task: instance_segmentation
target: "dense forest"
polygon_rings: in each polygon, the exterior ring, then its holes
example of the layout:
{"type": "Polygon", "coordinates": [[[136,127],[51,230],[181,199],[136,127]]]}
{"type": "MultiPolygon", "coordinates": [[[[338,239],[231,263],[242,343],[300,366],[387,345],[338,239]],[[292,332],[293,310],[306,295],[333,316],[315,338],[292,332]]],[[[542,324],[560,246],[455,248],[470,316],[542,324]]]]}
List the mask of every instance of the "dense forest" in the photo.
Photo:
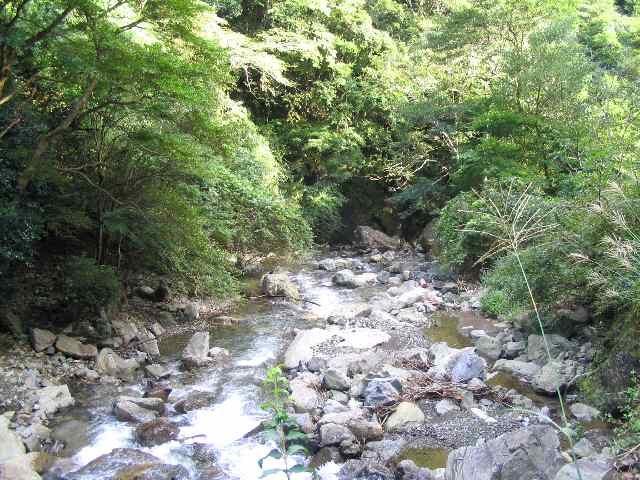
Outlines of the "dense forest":
{"type": "MultiPolygon", "coordinates": [[[[634,369],[640,368],[640,193],[638,151],[640,137],[640,3],[636,0],[203,0],[0,0],[0,304],[3,318],[47,308],[79,313],[119,302],[122,285],[132,272],[152,272],[168,277],[173,288],[190,295],[224,295],[237,290],[242,271],[257,257],[305,251],[315,244],[348,242],[355,225],[369,224],[414,244],[423,240],[425,226],[435,237],[434,253],[445,268],[478,276],[485,289],[481,307],[490,315],[516,317],[529,311],[532,294],[549,329],[566,332],[576,326],[564,313],[568,304],[588,307],[592,324],[611,333],[600,347],[600,365],[612,364],[621,375],[591,375],[582,386],[596,404],[621,405],[608,393],[633,384],[634,369]]],[[[624,407],[631,428],[640,431],[638,411],[624,407]]]]}

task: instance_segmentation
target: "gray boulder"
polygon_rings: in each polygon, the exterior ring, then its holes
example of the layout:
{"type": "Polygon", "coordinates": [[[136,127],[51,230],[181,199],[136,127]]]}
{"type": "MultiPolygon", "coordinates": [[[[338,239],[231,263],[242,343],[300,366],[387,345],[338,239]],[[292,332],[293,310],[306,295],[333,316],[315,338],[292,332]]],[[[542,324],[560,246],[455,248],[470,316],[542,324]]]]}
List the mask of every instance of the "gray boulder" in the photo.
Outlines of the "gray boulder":
{"type": "Polygon", "coordinates": [[[369,461],[363,459],[355,460],[351,459],[344,463],[338,475],[338,480],[395,480],[395,475],[389,468],[382,464],[369,461]]]}
{"type": "Polygon", "coordinates": [[[332,272],[336,270],[336,261],[331,258],[327,258],[322,260],[318,263],[318,268],[321,270],[326,270],[324,271],[332,272]]]}
{"type": "Polygon", "coordinates": [[[615,473],[612,463],[609,459],[594,457],[590,458],[580,459],[575,463],[567,464],[559,471],[554,480],[613,480],[615,473]]]}
{"type": "Polygon", "coordinates": [[[184,349],[182,355],[182,362],[186,369],[201,367],[210,363],[212,360],[209,356],[210,344],[209,346],[210,338],[209,332],[201,331],[195,333],[193,335],[184,349]]]}
{"type": "Polygon", "coordinates": [[[504,356],[508,359],[513,359],[517,357],[523,353],[526,349],[526,345],[523,341],[511,342],[507,342],[504,346],[504,356]]]}
{"type": "Polygon", "coordinates": [[[441,379],[449,379],[454,382],[459,383],[464,383],[474,378],[479,378],[484,379],[486,376],[486,361],[475,353],[475,349],[472,347],[461,349],[450,348],[445,342],[440,342],[431,346],[430,351],[430,355],[433,365],[429,370],[430,374],[441,379]]]}
{"type": "MultiPolygon", "coordinates": [[[[527,356],[529,360],[536,363],[541,366],[545,365],[549,361],[544,338],[540,335],[529,335],[527,342],[527,356]]],[[[573,348],[573,344],[563,336],[555,334],[546,334],[546,339],[552,359],[555,359],[561,352],[569,351],[573,348]]]]}
{"type": "Polygon", "coordinates": [[[216,399],[216,395],[214,392],[204,391],[192,391],[183,398],[174,404],[174,409],[180,413],[186,413],[190,411],[196,410],[208,407],[214,403],[216,399]]]}
{"type": "Polygon", "coordinates": [[[21,439],[17,433],[9,428],[9,419],[4,416],[0,416],[0,464],[9,460],[15,457],[26,453],[25,447],[21,439]]]}
{"type": "Polygon", "coordinates": [[[141,444],[146,447],[158,445],[178,439],[179,427],[165,418],[160,418],[142,424],[137,427],[135,431],[135,436],[138,441],[141,444]]]}
{"type": "Polygon", "coordinates": [[[168,378],[171,374],[171,372],[163,366],[159,364],[153,364],[145,366],[145,370],[147,374],[156,379],[163,379],[168,378]]]}
{"type": "Polygon", "coordinates": [[[492,360],[497,360],[502,355],[503,349],[502,343],[496,338],[486,335],[478,337],[475,342],[475,346],[478,352],[482,355],[492,360]]]}
{"type": "Polygon", "coordinates": [[[270,297],[283,297],[295,300],[300,300],[300,294],[297,286],[291,281],[286,273],[271,273],[263,276],[261,283],[262,293],[270,297]]]}
{"type": "Polygon", "coordinates": [[[125,321],[114,320],[110,323],[112,323],[113,328],[118,336],[121,337],[125,345],[129,344],[129,343],[138,338],[138,330],[135,324],[131,322],[125,321]]]}
{"type": "Polygon", "coordinates": [[[400,242],[398,239],[390,237],[384,233],[367,226],[357,226],[354,233],[355,239],[355,243],[359,246],[370,249],[377,249],[384,252],[388,250],[392,250],[400,247],[400,242]]]}
{"type": "Polygon", "coordinates": [[[112,350],[109,348],[103,348],[98,355],[96,361],[96,370],[99,374],[108,375],[130,380],[133,376],[135,372],[139,367],[137,360],[133,359],[124,359],[112,350]]]}
{"type": "Polygon", "coordinates": [[[387,420],[385,424],[385,429],[390,432],[401,430],[412,424],[421,423],[425,422],[425,415],[417,405],[411,402],[401,402],[396,409],[387,420]]]}
{"type": "Polygon", "coordinates": [[[599,410],[583,403],[572,403],[569,408],[572,414],[578,421],[585,422],[589,422],[598,418],[602,414],[599,410]]]}
{"type": "Polygon", "coordinates": [[[161,480],[189,480],[189,474],[184,466],[163,464],[160,459],[148,453],[138,450],[127,448],[116,448],[109,453],[98,457],[82,468],[65,476],[65,480],[74,480],[117,479],[161,480]]]}
{"type": "Polygon", "coordinates": [[[402,390],[402,385],[396,378],[389,377],[385,378],[375,378],[370,380],[366,386],[364,392],[364,404],[367,406],[372,406],[374,407],[393,404],[398,398],[402,390]]]}
{"type": "Polygon", "coordinates": [[[339,445],[345,442],[355,442],[356,439],[352,432],[346,426],[332,423],[331,423],[320,426],[320,447],[339,445]]]}
{"type": "Polygon", "coordinates": [[[37,352],[41,352],[46,350],[50,347],[54,345],[56,340],[56,335],[51,332],[47,330],[35,328],[31,332],[31,342],[33,349],[37,352]]]}
{"type": "Polygon", "coordinates": [[[148,330],[146,328],[142,328],[139,332],[138,336],[139,342],[137,346],[138,349],[146,353],[153,358],[156,358],[160,356],[160,354],[157,340],[153,334],[148,330]]]}
{"type": "Polygon", "coordinates": [[[71,395],[67,385],[62,385],[58,386],[51,386],[45,387],[34,392],[35,398],[39,406],[39,411],[46,415],[52,415],[60,410],[75,405],[75,400],[71,395]]]}
{"type": "Polygon", "coordinates": [[[560,444],[557,432],[550,426],[537,425],[505,434],[475,446],[458,448],[450,453],[447,461],[446,476],[447,480],[554,480],[565,463],[559,449],[560,444]]]}
{"type": "Polygon", "coordinates": [[[322,403],[318,392],[320,385],[319,378],[310,373],[303,373],[295,378],[290,382],[291,398],[295,411],[299,413],[303,413],[312,412],[320,407],[322,403]]]}
{"type": "Polygon", "coordinates": [[[550,395],[555,395],[558,390],[563,391],[567,388],[572,379],[576,376],[577,368],[577,363],[572,360],[559,361],[557,360],[548,363],[543,367],[533,379],[532,384],[533,388],[542,393],[550,395]]]}
{"type": "Polygon", "coordinates": [[[536,375],[541,371],[541,367],[535,363],[531,362],[525,362],[517,360],[512,360],[500,359],[494,364],[493,369],[497,371],[513,375],[523,379],[528,382],[531,382],[536,375]]]}
{"type": "Polygon", "coordinates": [[[142,423],[149,422],[155,419],[157,415],[156,413],[127,400],[116,400],[113,405],[113,413],[119,420],[136,423],[142,423]]]}
{"type": "Polygon", "coordinates": [[[90,360],[97,358],[98,352],[96,346],[88,344],[84,344],[76,339],[63,335],[59,335],[55,343],[56,350],[70,357],[78,359],[86,359],[90,360]]]}
{"type": "Polygon", "coordinates": [[[351,383],[345,372],[334,368],[329,368],[324,374],[323,383],[326,388],[330,390],[347,391],[350,389],[350,385],[351,383]]]}

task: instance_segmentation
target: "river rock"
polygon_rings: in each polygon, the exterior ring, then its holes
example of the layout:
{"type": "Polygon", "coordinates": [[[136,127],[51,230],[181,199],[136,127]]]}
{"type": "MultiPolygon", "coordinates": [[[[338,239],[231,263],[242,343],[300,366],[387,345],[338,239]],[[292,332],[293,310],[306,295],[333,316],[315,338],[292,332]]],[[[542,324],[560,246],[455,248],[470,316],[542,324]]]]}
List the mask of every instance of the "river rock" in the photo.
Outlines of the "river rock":
{"type": "Polygon", "coordinates": [[[419,287],[401,294],[395,299],[394,304],[394,308],[400,310],[412,306],[417,303],[423,303],[425,300],[425,296],[427,292],[424,288],[419,287]]]}
{"type": "Polygon", "coordinates": [[[318,268],[321,270],[326,270],[324,271],[332,272],[336,270],[336,261],[331,258],[327,258],[322,260],[318,263],[318,268]]]}
{"type": "Polygon", "coordinates": [[[535,363],[516,360],[511,360],[501,359],[495,362],[493,369],[497,371],[502,372],[516,376],[530,383],[542,368],[535,363]]]}
{"type": "Polygon", "coordinates": [[[15,457],[26,453],[25,447],[19,435],[13,430],[9,429],[9,419],[4,416],[0,416],[0,463],[5,462],[15,457]]]}
{"type": "Polygon", "coordinates": [[[210,341],[210,337],[209,332],[201,331],[194,333],[187,345],[184,349],[182,355],[182,361],[184,366],[188,369],[205,366],[213,360],[209,357],[210,341]]]}
{"type": "MultiPolygon", "coordinates": [[[[541,366],[543,366],[549,362],[544,338],[540,335],[529,335],[527,342],[527,356],[529,360],[536,363],[541,366]]],[[[570,351],[573,347],[572,343],[563,336],[555,334],[548,334],[546,337],[552,359],[555,359],[561,352],[570,351]]]]}
{"type": "Polygon", "coordinates": [[[421,409],[414,403],[410,402],[401,402],[396,409],[387,420],[385,424],[385,429],[390,432],[405,429],[409,424],[419,423],[423,423],[425,419],[425,416],[421,409]]]}
{"type": "Polygon", "coordinates": [[[576,456],[580,458],[584,458],[589,457],[596,454],[597,452],[594,446],[588,438],[584,437],[574,444],[573,448],[573,452],[576,456]]]}
{"type": "Polygon", "coordinates": [[[64,447],[60,454],[65,456],[69,456],[75,453],[89,443],[89,426],[87,421],[75,419],[69,419],[57,425],[52,429],[51,438],[56,442],[61,443],[64,447]]]}
{"type": "Polygon", "coordinates": [[[385,464],[385,465],[395,461],[406,447],[407,443],[405,439],[399,438],[394,440],[388,439],[367,443],[361,457],[364,460],[377,463],[385,464]]]}
{"type": "Polygon", "coordinates": [[[310,413],[321,407],[322,402],[318,391],[320,386],[320,382],[317,376],[308,372],[306,372],[299,375],[290,382],[291,398],[294,408],[297,413],[310,413]]]}
{"type": "Polygon", "coordinates": [[[382,464],[360,459],[356,460],[352,459],[344,463],[337,478],[341,480],[395,480],[395,475],[389,468],[382,464]]]}
{"type": "Polygon", "coordinates": [[[136,325],[131,322],[127,321],[116,320],[112,320],[112,325],[117,335],[117,336],[121,337],[125,345],[129,344],[129,343],[138,338],[138,329],[136,325]]]}
{"type": "Polygon", "coordinates": [[[437,402],[435,406],[435,410],[437,415],[441,416],[445,416],[452,412],[459,411],[460,407],[453,401],[445,398],[437,402]]]}
{"type": "Polygon", "coordinates": [[[118,397],[118,401],[124,401],[133,403],[140,407],[160,413],[164,413],[165,409],[165,402],[161,398],[151,397],[141,397],[123,396],[118,397]]]}
{"type": "Polygon", "coordinates": [[[138,426],[135,431],[136,439],[144,446],[148,447],[162,444],[177,439],[179,432],[179,427],[175,424],[164,418],[159,418],[145,423],[138,426]]]}
{"type": "Polygon", "coordinates": [[[188,480],[189,476],[188,471],[180,465],[164,465],[160,459],[148,453],[138,450],[127,448],[116,448],[109,453],[99,457],[80,469],[66,476],[64,480],[95,480],[95,478],[121,480],[128,479],[151,480],[188,480]]]}
{"type": "Polygon", "coordinates": [[[332,334],[327,329],[314,328],[307,330],[301,331],[289,346],[284,357],[284,364],[287,369],[293,369],[305,364],[314,356],[313,347],[331,338],[332,334]]]}
{"type": "Polygon", "coordinates": [[[560,444],[557,432],[550,426],[536,425],[502,435],[478,445],[459,448],[450,453],[447,461],[446,476],[447,480],[498,480],[519,480],[523,478],[541,480],[553,480],[565,463],[559,449],[560,444]],[[499,477],[495,472],[500,472],[499,477]]]}
{"type": "Polygon", "coordinates": [[[353,434],[346,426],[332,423],[331,423],[320,426],[320,447],[338,445],[344,442],[353,442],[356,440],[353,434]]]}
{"type": "Polygon", "coordinates": [[[61,409],[75,405],[75,401],[70,393],[67,385],[60,385],[58,386],[51,386],[45,387],[34,392],[35,399],[39,406],[39,411],[48,416],[52,415],[61,409]]]}
{"type": "Polygon", "coordinates": [[[59,335],[55,343],[56,350],[70,357],[78,359],[96,359],[98,352],[96,346],[88,344],[84,344],[76,339],[63,335],[59,335]]]}
{"type": "Polygon", "coordinates": [[[568,360],[562,361],[556,360],[546,364],[533,379],[532,384],[533,388],[539,392],[551,395],[555,395],[558,390],[562,391],[566,389],[570,381],[575,377],[577,370],[577,363],[572,360],[568,360]]]}
{"type": "Polygon", "coordinates": [[[430,350],[433,366],[429,369],[429,373],[434,376],[441,379],[449,379],[456,383],[464,383],[474,378],[484,379],[486,376],[486,361],[475,353],[475,349],[472,347],[461,349],[450,348],[445,342],[440,342],[431,346],[430,350]]]}
{"type": "Polygon", "coordinates": [[[361,417],[357,417],[347,421],[347,426],[358,440],[363,442],[376,441],[381,440],[384,434],[382,425],[378,422],[373,420],[367,420],[361,417]]]}
{"type": "Polygon", "coordinates": [[[579,421],[584,422],[589,422],[594,420],[600,417],[601,413],[599,410],[583,403],[572,403],[569,408],[574,417],[579,421]]]}
{"type": "Polygon", "coordinates": [[[324,374],[323,383],[326,388],[330,390],[347,391],[350,389],[350,381],[345,372],[334,368],[329,368],[324,374]]]}
{"type": "Polygon", "coordinates": [[[398,239],[390,237],[384,233],[378,230],[376,230],[368,226],[358,226],[355,230],[354,235],[355,239],[355,243],[359,246],[370,249],[377,249],[383,252],[395,249],[400,246],[400,242],[398,239]]]}
{"type": "Polygon", "coordinates": [[[364,403],[365,405],[374,407],[393,404],[397,399],[402,389],[401,383],[395,378],[388,377],[386,378],[375,378],[370,380],[367,385],[364,392],[364,403]]]}
{"type": "Polygon", "coordinates": [[[145,391],[144,396],[146,398],[159,398],[165,402],[167,402],[168,398],[172,391],[172,389],[170,385],[166,383],[159,383],[150,385],[148,389],[145,391]]]}
{"type": "Polygon", "coordinates": [[[146,353],[152,358],[156,358],[160,356],[160,354],[157,340],[151,332],[145,328],[142,328],[139,332],[138,336],[139,342],[137,348],[146,353]]]}
{"type": "Polygon", "coordinates": [[[96,371],[100,374],[114,376],[125,379],[132,379],[135,372],[139,367],[138,362],[134,359],[124,359],[112,350],[109,348],[103,348],[98,355],[96,362],[96,371]]]}
{"type": "Polygon", "coordinates": [[[478,352],[482,355],[492,360],[497,360],[502,355],[503,349],[502,344],[497,338],[486,335],[477,338],[475,342],[475,346],[478,352]]]}
{"type": "Polygon", "coordinates": [[[508,359],[513,359],[517,357],[523,353],[526,349],[525,342],[521,341],[513,341],[505,343],[504,348],[504,356],[508,359]]]}
{"type": "Polygon", "coordinates": [[[219,347],[212,347],[211,349],[210,347],[208,354],[213,360],[217,362],[221,362],[229,359],[230,355],[230,352],[226,349],[219,347]]]}
{"type": "Polygon", "coordinates": [[[167,378],[172,374],[169,370],[163,366],[159,364],[153,364],[145,366],[145,370],[147,374],[154,378],[159,380],[167,378]]]}
{"type": "Polygon", "coordinates": [[[202,391],[192,391],[174,405],[175,410],[181,413],[186,413],[193,410],[196,410],[208,407],[214,403],[216,399],[216,396],[214,392],[202,391]]]}
{"type": "Polygon", "coordinates": [[[609,459],[595,457],[591,458],[578,459],[576,463],[567,464],[559,471],[554,480],[613,480],[615,472],[612,463],[609,459]]]}
{"type": "Polygon", "coordinates": [[[263,294],[272,297],[283,297],[295,300],[300,300],[300,294],[297,286],[291,281],[286,273],[273,273],[262,276],[261,286],[263,294]]]}
{"type": "Polygon", "coordinates": [[[333,276],[332,280],[335,285],[353,289],[369,285],[374,285],[377,281],[377,274],[373,273],[364,273],[357,275],[350,270],[345,269],[338,272],[333,276]]]}
{"type": "Polygon", "coordinates": [[[31,330],[31,342],[33,349],[37,352],[41,352],[46,350],[50,347],[54,345],[56,340],[56,335],[51,332],[47,330],[35,328],[31,330]]]}
{"type": "MultiPolygon", "coordinates": [[[[21,438],[28,451],[33,452],[38,452],[42,450],[43,444],[51,438],[51,430],[47,427],[40,423],[34,423],[18,431],[21,438]]],[[[2,445],[2,440],[0,440],[0,445],[2,445]]],[[[0,438],[2,435],[0,432],[0,438]]]]}
{"type": "Polygon", "coordinates": [[[124,400],[116,400],[113,405],[113,410],[114,414],[119,420],[137,423],[143,423],[151,421],[156,418],[156,413],[140,406],[130,401],[124,400]]]}

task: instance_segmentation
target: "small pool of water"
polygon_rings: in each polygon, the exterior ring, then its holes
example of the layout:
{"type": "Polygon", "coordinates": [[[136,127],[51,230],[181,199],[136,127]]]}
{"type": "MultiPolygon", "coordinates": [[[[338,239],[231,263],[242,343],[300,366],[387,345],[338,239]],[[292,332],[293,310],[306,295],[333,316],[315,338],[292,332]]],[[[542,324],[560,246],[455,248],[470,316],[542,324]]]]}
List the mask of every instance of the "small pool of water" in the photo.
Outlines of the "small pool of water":
{"type": "Polygon", "coordinates": [[[412,460],[419,467],[425,467],[431,469],[445,468],[450,450],[446,448],[408,448],[401,453],[398,461],[407,460],[412,460]]]}
{"type": "Polygon", "coordinates": [[[451,348],[461,348],[474,345],[470,337],[461,333],[459,329],[460,323],[460,316],[455,314],[439,312],[432,315],[433,326],[429,327],[425,329],[425,334],[433,343],[442,342],[446,342],[451,348]]]}
{"type": "Polygon", "coordinates": [[[520,394],[529,398],[538,406],[546,405],[553,409],[560,406],[557,398],[542,395],[537,393],[530,385],[520,382],[518,378],[506,373],[500,372],[485,382],[489,385],[503,387],[509,390],[514,390],[520,394]]]}

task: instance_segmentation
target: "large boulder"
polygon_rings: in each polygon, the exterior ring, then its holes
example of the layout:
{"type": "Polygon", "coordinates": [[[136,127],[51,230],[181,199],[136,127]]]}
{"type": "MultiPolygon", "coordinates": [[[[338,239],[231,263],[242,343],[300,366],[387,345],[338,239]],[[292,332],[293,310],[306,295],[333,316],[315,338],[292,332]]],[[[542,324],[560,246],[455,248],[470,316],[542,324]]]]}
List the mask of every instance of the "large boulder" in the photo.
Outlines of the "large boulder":
{"type": "Polygon", "coordinates": [[[355,442],[355,437],[351,431],[345,426],[331,423],[320,426],[320,447],[339,445],[345,442],[355,442]]]}
{"type": "Polygon", "coordinates": [[[548,363],[543,367],[533,379],[532,386],[538,391],[545,394],[554,395],[559,391],[564,391],[575,377],[577,372],[577,363],[573,360],[568,360],[562,361],[556,360],[548,363]]]}
{"type": "Polygon", "coordinates": [[[394,307],[399,310],[413,305],[416,303],[423,303],[425,300],[425,296],[427,292],[424,288],[419,287],[400,294],[395,300],[394,303],[394,307]]]}
{"type": "Polygon", "coordinates": [[[496,361],[493,367],[494,370],[516,376],[528,382],[534,381],[532,380],[540,371],[541,367],[535,363],[516,360],[499,359],[501,360],[496,361]]]}
{"type": "Polygon", "coordinates": [[[204,366],[210,363],[213,360],[209,357],[210,343],[210,337],[209,332],[202,331],[194,333],[194,334],[183,351],[182,356],[182,361],[184,366],[189,369],[204,366]]]}
{"type": "Polygon", "coordinates": [[[340,470],[337,478],[340,480],[395,480],[395,475],[389,468],[382,464],[367,460],[359,459],[357,460],[353,459],[345,462],[340,470]]]}
{"type": "Polygon", "coordinates": [[[572,403],[569,408],[572,414],[578,421],[585,422],[589,422],[594,420],[600,417],[601,413],[599,410],[583,403],[572,403]]]}
{"type": "Polygon", "coordinates": [[[330,272],[332,272],[336,270],[336,263],[335,259],[331,258],[327,258],[318,262],[318,267],[320,270],[324,270],[330,272]]]}
{"type": "Polygon", "coordinates": [[[55,346],[58,351],[73,358],[90,360],[96,358],[98,354],[98,351],[96,346],[88,344],[84,344],[76,339],[63,335],[59,335],[55,343],[55,346]]]}
{"type": "Polygon", "coordinates": [[[112,320],[112,326],[117,335],[117,336],[121,337],[125,345],[129,344],[129,343],[138,338],[139,332],[137,326],[133,323],[128,321],[120,320],[112,320]]]}
{"type": "Polygon", "coordinates": [[[559,471],[554,480],[613,480],[615,478],[615,471],[613,467],[613,463],[610,459],[604,458],[594,457],[590,458],[579,459],[574,463],[567,464],[559,471]]]}
{"type": "Polygon", "coordinates": [[[364,403],[366,406],[375,407],[393,404],[398,398],[402,390],[402,384],[395,378],[389,377],[371,379],[366,386],[364,392],[364,403]]]}
{"type": "Polygon", "coordinates": [[[17,433],[9,428],[9,419],[3,416],[0,416],[0,463],[5,462],[17,456],[25,454],[26,452],[25,446],[17,433]]]}
{"type": "Polygon", "coordinates": [[[503,349],[502,343],[496,338],[486,335],[478,337],[475,342],[475,346],[478,352],[482,355],[492,360],[497,360],[502,355],[503,349]]]}
{"type": "Polygon", "coordinates": [[[157,415],[156,412],[149,410],[138,405],[137,404],[127,400],[116,400],[113,405],[113,411],[116,418],[123,421],[137,423],[144,423],[149,422],[155,419],[157,415]]]}
{"type": "Polygon", "coordinates": [[[137,426],[135,433],[136,439],[144,446],[148,447],[162,444],[177,439],[179,432],[179,427],[175,424],[164,418],[160,418],[137,426]]]}
{"type": "Polygon", "coordinates": [[[300,300],[300,294],[297,286],[291,281],[286,273],[272,273],[263,276],[261,283],[261,286],[263,294],[270,297],[283,297],[295,300],[300,300]]]}
{"type": "Polygon", "coordinates": [[[54,345],[56,340],[56,335],[51,332],[47,330],[35,328],[31,330],[31,342],[33,349],[37,352],[41,352],[46,350],[50,347],[54,345]]]}
{"type": "Polygon", "coordinates": [[[148,330],[146,328],[142,328],[139,332],[138,337],[139,341],[137,345],[138,349],[146,353],[151,357],[156,358],[160,356],[160,354],[157,340],[153,334],[148,330]]]}
{"type": "Polygon", "coordinates": [[[193,410],[202,409],[208,407],[214,403],[216,399],[216,395],[214,392],[204,391],[192,391],[183,398],[176,402],[174,406],[175,410],[181,413],[186,413],[193,410]]]}
{"type": "Polygon", "coordinates": [[[0,463],[0,479],[5,480],[42,480],[38,472],[43,470],[43,462],[46,467],[50,467],[50,457],[42,453],[34,452],[32,453],[16,456],[5,462],[0,463]]]}
{"type": "Polygon", "coordinates": [[[332,334],[328,330],[316,328],[299,332],[285,353],[284,360],[285,367],[289,369],[293,369],[305,364],[314,357],[313,347],[331,338],[332,334]]]}
{"type": "Polygon", "coordinates": [[[322,401],[319,392],[320,382],[318,377],[310,373],[303,373],[295,378],[290,382],[291,398],[295,411],[299,413],[310,413],[321,407],[322,401]]]}
{"type": "Polygon", "coordinates": [[[548,334],[546,337],[546,344],[544,336],[538,335],[529,335],[527,342],[527,356],[529,360],[536,363],[541,366],[545,365],[549,360],[547,350],[547,345],[548,345],[552,360],[555,359],[561,352],[570,351],[573,347],[572,343],[563,336],[555,334],[548,334]]]}
{"type": "Polygon", "coordinates": [[[95,480],[95,478],[120,480],[127,479],[152,480],[189,480],[189,474],[184,466],[163,464],[160,459],[148,453],[138,450],[127,448],[117,448],[108,453],[95,459],[77,471],[65,476],[65,480],[95,480]]]}
{"type": "Polygon", "coordinates": [[[133,359],[124,359],[121,357],[110,348],[103,348],[98,355],[95,368],[97,372],[103,375],[110,375],[125,379],[131,379],[139,365],[137,360],[133,359]]]}
{"type": "Polygon", "coordinates": [[[474,378],[479,378],[484,379],[486,376],[486,361],[475,353],[475,349],[471,347],[460,349],[451,348],[445,342],[440,342],[431,346],[430,350],[433,366],[429,369],[429,373],[437,378],[450,380],[456,383],[465,383],[474,378]]]}
{"type": "Polygon", "coordinates": [[[50,386],[39,389],[34,392],[35,399],[39,406],[39,411],[45,415],[52,415],[61,409],[75,405],[75,400],[71,395],[67,385],[60,385],[58,386],[50,386]]]}
{"type": "Polygon", "coordinates": [[[332,279],[333,283],[338,286],[354,289],[368,285],[374,285],[377,281],[377,274],[371,272],[369,273],[364,273],[357,275],[352,271],[347,269],[343,269],[335,273],[332,279]]]}
{"type": "Polygon", "coordinates": [[[421,409],[414,403],[408,402],[401,402],[396,409],[387,420],[385,424],[385,429],[390,432],[401,430],[412,424],[423,423],[425,419],[425,416],[421,409]]]}
{"type": "Polygon", "coordinates": [[[537,425],[501,435],[478,445],[459,448],[450,453],[447,461],[446,480],[519,480],[523,479],[534,480],[554,480],[565,463],[559,449],[560,444],[557,432],[550,426],[537,425]]]}
{"type": "Polygon", "coordinates": [[[390,237],[384,233],[367,226],[358,226],[355,230],[355,243],[359,246],[371,249],[377,249],[381,251],[385,251],[400,248],[400,242],[398,239],[390,237]]]}
{"type": "Polygon", "coordinates": [[[350,389],[350,385],[351,383],[345,372],[334,368],[329,368],[324,374],[323,383],[326,388],[330,390],[347,391],[350,389]]]}

